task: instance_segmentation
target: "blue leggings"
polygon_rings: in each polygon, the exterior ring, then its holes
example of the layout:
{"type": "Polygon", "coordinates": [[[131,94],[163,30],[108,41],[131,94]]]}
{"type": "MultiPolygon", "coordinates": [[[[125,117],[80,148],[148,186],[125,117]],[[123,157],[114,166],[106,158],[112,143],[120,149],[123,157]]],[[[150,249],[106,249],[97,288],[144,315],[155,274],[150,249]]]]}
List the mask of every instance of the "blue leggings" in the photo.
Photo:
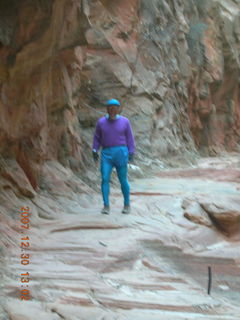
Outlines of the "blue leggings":
{"type": "Polygon", "coordinates": [[[104,205],[109,207],[109,198],[110,184],[109,184],[111,173],[114,166],[117,172],[118,178],[120,182],[122,191],[124,198],[124,205],[129,205],[130,199],[130,188],[127,176],[128,166],[127,168],[128,160],[128,150],[127,146],[113,146],[115,147],[110,147],[102,149],[101,156],[101,170],[102,180],[101,187],[104,205]]]}

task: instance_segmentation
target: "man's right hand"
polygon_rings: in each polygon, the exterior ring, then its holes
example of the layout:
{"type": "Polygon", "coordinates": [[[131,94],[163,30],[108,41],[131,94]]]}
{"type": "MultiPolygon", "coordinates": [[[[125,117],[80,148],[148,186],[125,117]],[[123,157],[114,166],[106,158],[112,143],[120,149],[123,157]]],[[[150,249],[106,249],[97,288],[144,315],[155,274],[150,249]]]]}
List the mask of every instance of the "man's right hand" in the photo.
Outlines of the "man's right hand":
{"type": "Polygon", "coordinates": [[[97,152],[96,151],[92,151],[93,160],[96,162],[99,160],[99,156],[97,152]]]}

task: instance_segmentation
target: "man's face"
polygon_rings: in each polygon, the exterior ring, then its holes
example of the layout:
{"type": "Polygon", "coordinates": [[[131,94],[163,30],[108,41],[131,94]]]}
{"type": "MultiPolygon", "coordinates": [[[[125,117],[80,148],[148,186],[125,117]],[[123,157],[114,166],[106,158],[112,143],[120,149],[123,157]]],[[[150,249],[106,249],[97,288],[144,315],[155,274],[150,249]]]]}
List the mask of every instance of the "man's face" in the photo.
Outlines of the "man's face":
{"type": "Polygon", "coordinates": [[[119,107],[115,105],[109,105],[111,106],[107,106],[107,111],[109,115],[110,120],[111,119],[115,119],[115,117],[118,113],[119,109],[119,107]]]}

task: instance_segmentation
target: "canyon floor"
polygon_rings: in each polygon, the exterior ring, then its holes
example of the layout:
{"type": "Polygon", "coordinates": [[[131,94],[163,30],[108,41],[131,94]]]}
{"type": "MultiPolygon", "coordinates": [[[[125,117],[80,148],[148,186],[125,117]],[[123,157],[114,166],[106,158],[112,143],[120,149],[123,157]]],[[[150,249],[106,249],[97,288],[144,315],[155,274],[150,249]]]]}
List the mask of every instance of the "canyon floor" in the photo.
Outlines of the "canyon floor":
{"type": "MultiPolygon", "coordinates": [[[[30,254],[30,262],[27,266],[20,263],[21,246],[21,229],[16,228],[18,244],[9,248],[4,270],[1,294],[2,308],[1,320],[62,320],[199,320],[203,319],[220,320],[240,320],[240,238],[238,232],[228,235],[219,231],[202,211],[204,202],[218,209],[219,201],[227,207],[228,203],[237,202],[240,197],[240,156],[235,154],[214,158],[201,158],[195,167],[160,170],[151,178],[131,179],[131,203],[132,211],[130,215],[121,215],[122,197],[119,187],[111,188],[111,210],[110,215],[99,214],[102,207],[101,195],[93,193],[78,195],[69,198],[59,197],[59,201],[64,201],[65,206],[59,214],[53,218],[34,218],[30,229],[24,233],[29,236],[30,248],[24,251],[30,254]],[[20,275],[24,272],[30,272],[29,288],[31,301],[20,300],[19,292],[21,288],[20,275]],[[208,266],[212,271],[212,283],[210,295],[208,294],[208,266]]],[[[42,200],[41,206],[50,205],[42,200]]],[[[36,199],[33,205],[40,206],[36,199]]],[[[31,201],[27,205],[31,208],[31,201]]]]}

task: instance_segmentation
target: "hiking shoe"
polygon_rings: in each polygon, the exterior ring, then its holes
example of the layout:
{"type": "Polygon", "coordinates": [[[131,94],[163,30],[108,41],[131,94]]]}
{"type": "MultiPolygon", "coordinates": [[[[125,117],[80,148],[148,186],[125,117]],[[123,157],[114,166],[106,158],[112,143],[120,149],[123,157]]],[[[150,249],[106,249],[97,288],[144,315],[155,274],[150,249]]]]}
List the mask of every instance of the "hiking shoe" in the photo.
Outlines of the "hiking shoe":
{"type": "Polygon", "coordinates": [[[130,206],[124,206],[123,210],[122,211],[123,214],[129,214],[131,210],[130,211],[130,206]]]}
{"type": "Polygon", "coordinates": [[[104,206],[102,210],[101,211],[102,214],[109,214],[110,210],[109,206],[104,206]]]}

